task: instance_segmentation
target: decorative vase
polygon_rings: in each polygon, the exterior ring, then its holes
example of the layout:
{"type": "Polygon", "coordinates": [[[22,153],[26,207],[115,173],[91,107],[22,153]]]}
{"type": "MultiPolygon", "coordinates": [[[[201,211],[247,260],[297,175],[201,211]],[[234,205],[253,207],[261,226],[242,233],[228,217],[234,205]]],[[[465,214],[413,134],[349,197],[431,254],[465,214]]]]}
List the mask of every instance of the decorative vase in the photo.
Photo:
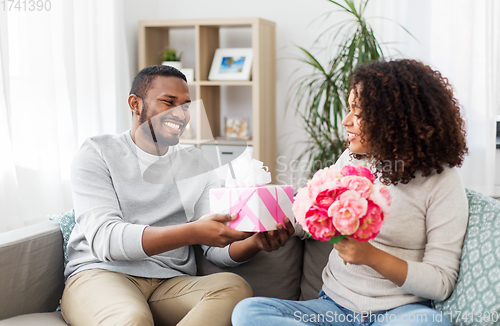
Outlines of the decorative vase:
{"type": "Polygon", "coordinates": [[[194,81],[194,69],[192,68],[183,68],[179,70],[185,75],[188,82],[190,82],[194,81]]]}

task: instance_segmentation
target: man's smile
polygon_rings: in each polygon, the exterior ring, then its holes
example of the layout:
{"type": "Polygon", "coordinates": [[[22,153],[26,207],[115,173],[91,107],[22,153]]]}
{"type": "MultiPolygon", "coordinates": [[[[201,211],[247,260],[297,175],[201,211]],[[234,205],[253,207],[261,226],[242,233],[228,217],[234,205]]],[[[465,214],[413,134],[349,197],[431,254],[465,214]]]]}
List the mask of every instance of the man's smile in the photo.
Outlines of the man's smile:
{"type": "Polygon", "coordinates": [[[179,121],[177,120],[169,119],[167,120],[163,120],[162,123],[168,128],[166,129],[173,133],[180,133],[183,126],[184,126],[184,122],[179,121]]]}

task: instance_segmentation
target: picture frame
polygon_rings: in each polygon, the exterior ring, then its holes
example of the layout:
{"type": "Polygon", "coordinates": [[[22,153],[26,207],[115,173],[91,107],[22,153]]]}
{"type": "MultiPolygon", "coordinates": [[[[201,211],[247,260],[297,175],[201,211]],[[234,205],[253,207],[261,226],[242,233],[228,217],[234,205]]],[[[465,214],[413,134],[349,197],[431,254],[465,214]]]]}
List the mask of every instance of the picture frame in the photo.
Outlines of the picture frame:
{"type": "Polygon", "coordinates": [[[253,57],[253,48],[218,48],[215,52],[208,78],[211,81],[223,81],[227,80],[246,81],[250,80],[253,57]]]}

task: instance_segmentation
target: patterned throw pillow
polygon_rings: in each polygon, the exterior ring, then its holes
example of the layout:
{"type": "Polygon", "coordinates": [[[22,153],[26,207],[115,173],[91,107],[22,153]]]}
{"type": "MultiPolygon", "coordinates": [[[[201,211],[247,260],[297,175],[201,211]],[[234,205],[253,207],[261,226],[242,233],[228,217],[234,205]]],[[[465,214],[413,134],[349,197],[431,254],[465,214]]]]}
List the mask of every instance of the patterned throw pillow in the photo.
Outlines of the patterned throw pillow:
{"type": "Polygon", "coordinates": [[[476,325],[481,326],[500,325],[500,201],[471,190],[466,190],[469,203],[469,221],[462,252],[459,276],[453,293],[447,300],[440,302],[435,302],[435,307],[451,320],[454,325],[476,325]]]}
{"type": "Polygon", "coordinates": [[[75,225],[75,218],[74,209],[72,209],[63,214],[54,214],[48,215],[49,220],[51,220],[59,222],[63,237],[64,262],[64,266],[66,266],[68,262],[67,247],[70,235],[75,225]]]}

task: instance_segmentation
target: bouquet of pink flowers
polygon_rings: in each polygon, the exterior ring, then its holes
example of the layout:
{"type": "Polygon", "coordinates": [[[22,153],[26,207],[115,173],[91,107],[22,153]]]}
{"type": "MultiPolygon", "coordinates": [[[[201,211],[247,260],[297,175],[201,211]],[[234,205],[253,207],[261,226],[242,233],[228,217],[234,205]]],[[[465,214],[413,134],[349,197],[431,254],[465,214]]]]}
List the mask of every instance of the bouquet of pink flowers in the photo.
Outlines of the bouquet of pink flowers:
{"type": "Polygon", "coordinates": [[[314,239],[334,243],[338,242],[345,236],[349,236],[359,241],[367,241],[376,237],[381,229],[384,218],[390,211],[391,198],[388,190],[384,185],[374,184],[375,177],[367,167],[347,165],[340,170],[333,165],[317,171],[305,187],[299,189],[294,199],[293,210],[296,220],[314,239]]]}

